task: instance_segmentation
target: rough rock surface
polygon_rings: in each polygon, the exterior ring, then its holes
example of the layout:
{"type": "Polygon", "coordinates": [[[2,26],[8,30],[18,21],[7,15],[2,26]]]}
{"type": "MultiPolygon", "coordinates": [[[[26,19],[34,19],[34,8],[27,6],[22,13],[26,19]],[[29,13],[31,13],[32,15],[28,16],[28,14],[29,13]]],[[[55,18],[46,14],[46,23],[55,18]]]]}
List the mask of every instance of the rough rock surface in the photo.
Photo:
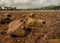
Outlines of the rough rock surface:
{"type": "Polygon", "coordinates": [[[13,21],[9,24],[7,34],[10,34],[18,36],[24,36],[26,32],[24,28],[30,29],[28,28],[30,27],[35,27],[37,23],[37,26],[39,24],[41,26],[43,24],[44,20],[36,19],[29,17],[28,17],[26,21],[22,20],[23,19],[18,19],[13,21]]]}
{"type": "Polygon", "coordinates": [[[20,36],[24,36],[25,34],[25,32],[23,28],[24,28],[24,23],[19,19],[13,21],[9,24],[7,34],[10,34],[20,36]]]}

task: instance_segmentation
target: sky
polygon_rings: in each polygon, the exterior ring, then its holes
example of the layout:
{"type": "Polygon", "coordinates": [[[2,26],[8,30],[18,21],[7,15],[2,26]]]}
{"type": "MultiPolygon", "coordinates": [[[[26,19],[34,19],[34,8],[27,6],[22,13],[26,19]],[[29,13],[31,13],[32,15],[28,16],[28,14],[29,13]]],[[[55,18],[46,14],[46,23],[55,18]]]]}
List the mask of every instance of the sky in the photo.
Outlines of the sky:
{"type": "Polygon", "coordinates": [[[0,6],[4,7],[8,6],[6,7],[16,7],[18,9],[31,9],[40,8],[48,6],[60,6],[60,0],[0,0],[0,6]]]}

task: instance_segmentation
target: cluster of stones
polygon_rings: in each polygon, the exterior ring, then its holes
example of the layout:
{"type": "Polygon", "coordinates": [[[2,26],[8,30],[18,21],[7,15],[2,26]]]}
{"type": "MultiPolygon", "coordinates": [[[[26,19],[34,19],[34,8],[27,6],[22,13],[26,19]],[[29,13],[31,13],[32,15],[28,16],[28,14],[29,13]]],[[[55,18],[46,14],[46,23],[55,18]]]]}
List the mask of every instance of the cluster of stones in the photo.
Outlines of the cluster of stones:
{"type": "MultiPolygon", "coordinates": [[[[27,18],[25,19],[27,20],[22,19],[18,19],[13,21],[8,25],[8,29],[7,34],[19,36],[25,36],[26,34],[26,30],[24,29],[28,29],[27,32],[29,29],[29,27],[33,26],[32,27],[39,25],[38,24],[41,26],[43,24],[45,24],[45,20],[38,19],[34,19],[34,18],[29,17],[27,18]]],[[[32,29],[30,29],[30,30],[31,30],[32,29]]]]}

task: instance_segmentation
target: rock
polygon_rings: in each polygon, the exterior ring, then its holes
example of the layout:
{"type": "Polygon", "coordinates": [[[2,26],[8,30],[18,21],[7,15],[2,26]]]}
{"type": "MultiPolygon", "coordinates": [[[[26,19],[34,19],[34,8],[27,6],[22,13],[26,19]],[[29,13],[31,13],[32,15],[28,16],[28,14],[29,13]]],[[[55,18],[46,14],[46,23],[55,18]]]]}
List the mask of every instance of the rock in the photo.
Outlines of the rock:
{"type": "Polygon", "coordinates": [[[16,20],[15,20],[8,25],[8,29],[7,34],[9,34],[19,36],[24,36],[25,34],[25,32],[23,28],[24,28],[24,24],[23,21],[22,21],[18,19],[16,20]]]}
{"type": "Polygon", "coordinates": [[[45,24],[46,23],[45,20],[37,19],[37,21],[41,24],[45,24]]]}
{"type": "Polygon", "coordinates": [[[45,25],[46,24],[45,20],[38,19],[36,20],[37,26],[41,27],[45,25]]]}
{"type": "Polygon", "coordinates": [[[11,22],[12,20],[9,18],[12,16],[7,13],[6,13],[0,16],[0,24],[4,24],[7,23],[7,24],[11,22]]]}
{"type": "Polygon", "coordinates": [[[35,14],[31,12],[32,13],[29,13],[28,17],[33,17],[35,14]]]}
{"type": "Polygon", "coordinates": [[[32,18],[28,18],[26,24],[31,24],[29,23],[34,22],[34,19],[32,18]]]}
{"type": "Polygon", "coordinates": [[[27,19],[26,24],[27,28],[29,26],[33,26],[35,21],[36,20],[30,17],[28,18],[27,19]]]}
{"type": "Polygon", "coordinates": [[[36,19],[29,17],[28,19],[27,17],[26,26],[29,27],[34,27],[38,26],[39,27],[43,25],[44,23],[45,25],[45,20],[37,19],[36,19]]]}

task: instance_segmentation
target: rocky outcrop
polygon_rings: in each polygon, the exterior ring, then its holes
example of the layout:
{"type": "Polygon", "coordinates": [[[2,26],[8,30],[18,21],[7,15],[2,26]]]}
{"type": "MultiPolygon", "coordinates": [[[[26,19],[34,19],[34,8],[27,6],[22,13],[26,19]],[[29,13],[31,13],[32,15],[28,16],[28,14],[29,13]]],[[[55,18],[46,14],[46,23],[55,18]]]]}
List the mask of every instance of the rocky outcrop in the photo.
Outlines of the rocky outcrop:
{"type": "Polygon", "coordinates": [[[25,20],[27,21],[25,21],[21,19],[14,20],[14,21],[10,23],[8,27],[9,29],[8,28],[7,34],[9,34],[19,36],[24,36],[28,33],[29,34],[30,31],[28,30],[32,30],[28,27],[35,27],[39,25],[41,26],[45,21],[44,20],[36,19],[30,17],[25,20]],[[29,32],[28,32],[28,31],[29,31],[29,32]]]}

